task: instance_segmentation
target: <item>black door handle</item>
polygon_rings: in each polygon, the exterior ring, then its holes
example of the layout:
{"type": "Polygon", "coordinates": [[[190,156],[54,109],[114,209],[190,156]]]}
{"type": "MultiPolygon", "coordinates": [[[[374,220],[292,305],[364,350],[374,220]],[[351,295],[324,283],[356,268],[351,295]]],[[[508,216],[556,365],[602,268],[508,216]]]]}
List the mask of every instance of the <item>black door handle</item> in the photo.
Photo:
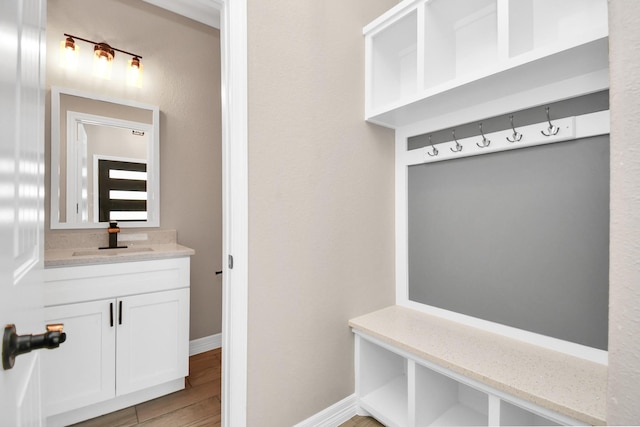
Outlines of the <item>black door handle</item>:
{"type": "Polygon", "coordinates": [[[2,354],[3,369],[7,370],[12,368],[18,355],[29,353],[33,350],[45,348],[50,349],[54,349],[66,341],[66,333],[63,333],[63,324],[47,325],[47,332],[35,335],[17,335],[15,325],[11,324],[4,327],[2,354]]]}

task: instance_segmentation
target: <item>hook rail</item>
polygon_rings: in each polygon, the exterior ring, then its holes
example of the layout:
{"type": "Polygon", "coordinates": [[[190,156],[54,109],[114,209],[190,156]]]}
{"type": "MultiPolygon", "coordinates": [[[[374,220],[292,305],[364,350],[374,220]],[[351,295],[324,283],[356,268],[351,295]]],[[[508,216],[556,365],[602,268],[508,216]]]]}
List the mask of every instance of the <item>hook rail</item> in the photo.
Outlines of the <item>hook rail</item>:
{"type": "Polygon", "coordinates": [[[524,126],[517,130],[515,124],[515,113],[509,116],[509,127],[502,128],[502,130],[484,134],[484,123],[478,123],[479,136],[481,140],[472,141],[478,136],[465,137],[459,140],[456,135],[456,129],[451,130],[451,141],[441,142],[448,145],[450,151],[443,151],[437,147],[441,143],[433,142],[431,133],[428,137],[428,142],[421,151],[416,151],[415,154],[422,153],[420,159],[415,158],[415,163],[428,163],[501,151],[563,141],[575,138],[577,122],[579,118],[581,123],[602,122],[606,124],[598,126],[604,127],[608,123],[608,119],[603,118],[609,112],[599,112],[573,117],[568,117],[550,121],[549,107],[545,107],[548,120],[524,126]],[[527,133],[527,138],[523,137],[527,133]]]}

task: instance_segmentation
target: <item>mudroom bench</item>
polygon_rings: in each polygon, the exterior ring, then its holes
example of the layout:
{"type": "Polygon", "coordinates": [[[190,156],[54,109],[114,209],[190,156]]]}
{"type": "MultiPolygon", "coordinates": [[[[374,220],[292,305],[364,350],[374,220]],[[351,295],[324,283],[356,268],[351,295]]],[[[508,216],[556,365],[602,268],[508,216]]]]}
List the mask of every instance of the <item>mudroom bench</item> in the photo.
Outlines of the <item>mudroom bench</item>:
{"type": "Polygon", "coordinates": [[[349,324],[355,335],[356,392],[360,407],[387,426],[468,425],[605,425],[607,366],[446,319],[396,305],[350,320],[349,324]]]}

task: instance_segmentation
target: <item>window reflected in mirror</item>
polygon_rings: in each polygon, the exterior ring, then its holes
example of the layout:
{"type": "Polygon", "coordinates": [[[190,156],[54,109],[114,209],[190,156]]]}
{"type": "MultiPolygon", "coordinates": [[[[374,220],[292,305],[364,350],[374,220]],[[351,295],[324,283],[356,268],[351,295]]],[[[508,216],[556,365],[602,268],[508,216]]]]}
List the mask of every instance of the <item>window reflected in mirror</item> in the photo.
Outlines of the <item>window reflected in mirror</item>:
{"type": "Polygon", "coordinates": [[[122,226],[149,227],[159,227],[159,108],[155,106],[97,96],[66,89],[52,88],[51,132],[51,194],[56,196],[51,199],[51,228],[94,228],[103,227],[110,221],[119,221],[122,226]]]}

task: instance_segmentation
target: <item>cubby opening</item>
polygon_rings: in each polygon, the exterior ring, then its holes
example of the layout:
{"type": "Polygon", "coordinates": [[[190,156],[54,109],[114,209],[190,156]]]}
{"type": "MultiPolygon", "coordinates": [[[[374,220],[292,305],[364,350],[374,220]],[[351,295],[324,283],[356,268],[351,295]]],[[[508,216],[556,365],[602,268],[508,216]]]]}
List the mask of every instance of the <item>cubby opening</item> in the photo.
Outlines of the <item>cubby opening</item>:
{"type": "Polygon", "coordinates": [[[487,394],[422,366],[416,365],[416,426],[475,426],[488,425],[488,398],[487,394]]]}
{"type": "Polygon", "coordinates": [[[531,412],[505,401],[500,401],[500,425],[517,426],[557,426],[562,425],[531,412]]]}
{"type": "Polygon", "coordinates": [[[424,72],[425,80],[424,85],[426,89],[437,86],[450,80],[461,78],[467,75],[472,75],[495,66],[498,56],[497,8],[496,0],[470,0],[453,2],[446,0],[435,0],[426,4],[425,11],[425,57],[424,72]]]}
{"type": "Polygon", "coordinates": [[[373,106],[379,107],[399,100],[415,93],[417,89],[417,13],[415,10],[372,37],[372,88],[373,106]]]}
{"type": "Polygon", "coordinates": [[[360,358],[359,391],[362,406],[379,420],[389,425],[397,425],[401,426],[408,425],[408,414],[407,410],[408,398],[407,371],[407,359],[399,355],[360,338],[360,358]]]}
{"type": "Polygon", "coordinates": [[[601,34],[605,37],[608,32],[607,27],[607,3],[601,0],[509,0],[509,56],[514,57],[524,53],[543,48],[548,48],[559,42],[563,45],[581,42],[591,34],[596,35],[601,34]],[[598,26],[587,27],[584,23],[598,23],[598,26]]]}

